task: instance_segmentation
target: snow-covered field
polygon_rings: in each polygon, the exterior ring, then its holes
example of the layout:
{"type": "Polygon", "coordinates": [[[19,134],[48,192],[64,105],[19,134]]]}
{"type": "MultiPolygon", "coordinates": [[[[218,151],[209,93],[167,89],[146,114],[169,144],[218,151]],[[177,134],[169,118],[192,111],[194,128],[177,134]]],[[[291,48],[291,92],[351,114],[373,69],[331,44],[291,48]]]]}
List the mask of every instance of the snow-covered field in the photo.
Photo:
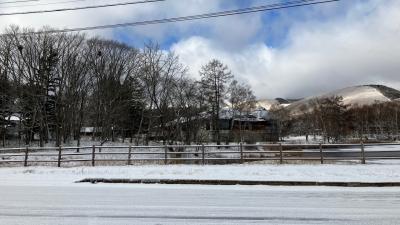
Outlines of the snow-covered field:
{"type": "MultiPolygon", "coordinates": [[[[309,135],[308,140],[308,142],[305,135],[301,135],[303,136],[290,136],[284,137],[283,145],[284,144],[315,144],[324,143],[323,137],[319,135],[313,136],[315,135],[309,135]]],[[[377,137],[372,135],[368,135],[368,137],[370,140],[371,141],[379,143],[379,139],[377,139],[377,137]]],[[[352,141],[352,143],[356,143],[359,144],[359,140],[360,139],[356,138],[353,140],[349,139],[347,140],[348,142],[352,141]]],[[[396,141],[398,142],[392,142],[400,144],[400,141],[396,141]]]]}
{"type": "Polygon", "coordinates": [[[0,168],[0,186],[15,185],[75,185],[74,182],[85,178],[116,178],[139,179],[190,179],[255,180],[278,181],[307,181],[332,182],[336,181],[341,182],[400,182],[400,164],[394,165],[336,165],[332,164],[326,165],[256,165],[247,164],[243,165],[208,165],[204,166],[196,165],[160,165],[109,167],[88,167],[66,168],[33,167],[27,168],[0,168]]]}

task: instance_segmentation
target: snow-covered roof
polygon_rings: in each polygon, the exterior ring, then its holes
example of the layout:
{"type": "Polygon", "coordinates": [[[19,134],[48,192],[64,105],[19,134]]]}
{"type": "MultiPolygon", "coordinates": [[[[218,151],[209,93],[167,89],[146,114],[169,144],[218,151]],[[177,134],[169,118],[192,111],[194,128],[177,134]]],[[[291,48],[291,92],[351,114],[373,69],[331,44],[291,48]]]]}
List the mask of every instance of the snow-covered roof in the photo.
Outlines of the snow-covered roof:
{"type": "Polygon", "coordinates": [[[258,119],[265,120],[266,120],[270,119],[269,112],[264,108],[261,107],[257,109],[252,112],[251,115],[252,115],[258,119]]]}
{"type": "Polygon", "coordinates": [[[9,116],[5,117],[5,120],[10,121],[20,121],[20,118],[18,116],[12,115],[13,116],[9,116]]]}
{"type": "MultiPolygon", "coordinates": [[[[249,117],[248,118],[252,117],[259,120],[266,120],[270,118],[268,110],[262,107],[259,107],[248,114],[242,115],[241,119],[249,117]]],[[[240,113],[233,110],[231,109],[225,108],[220,111],[220,119],[232,119],[235,115],[235,117],[239,117],[240,113]]]]}
{"type": "Polygon", "coordinates": [[[90,133],[94,131],[94,127],[82,127],[80,131],[80,132],[85,133],[90,133]]]}

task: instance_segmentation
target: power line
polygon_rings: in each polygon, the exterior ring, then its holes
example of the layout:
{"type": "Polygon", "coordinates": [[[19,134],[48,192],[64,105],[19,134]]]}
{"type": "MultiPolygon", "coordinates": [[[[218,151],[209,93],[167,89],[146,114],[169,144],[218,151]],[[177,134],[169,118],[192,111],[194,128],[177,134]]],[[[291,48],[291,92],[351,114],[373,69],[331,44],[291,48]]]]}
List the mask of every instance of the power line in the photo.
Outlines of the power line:
{"type": "MultiPolygon", "coordinates": [[[[80,2],[87,1],[89,0],[70,0],[68,1],[51,2],[45,3],[27,4],[22,5],[6,6],[0,7],[1,8],[19,8],[28,7],[39,6],[54,5],[70,3],[80,2]]],[[[29,1],[23,1],[25,2],[38,1],[40,0],[27,0],[29,1]]]]}
{"type": "Polygon", "coordinates": [[[41,0],[20,0],[18,1],[12,1],[0,2],[0,6],[2,4],[10,4],[19,3],[32,2],[36,2],[41,0]]]}
{"type": "Polygon", "coordinates": [[[86,6],[80,7],[64,8],[47,10],[29,11],[20,12],[4,13],[0,13],[0,16],[22,15],[31,14],[38,14],[56,12],[70,11],[81,10],[110,7],[119,6],[129,5],[140,4],[148,3],[166,1],[164,0],[141,0],[143,1],[126,2],[110,4],[98,5],[86,6]]]}
{"type": "Polygon", "coordinates": [[[151,25],[177,22],[197,20],[210,18],[214,18],[228,16],[246,14],[267,11],[278,10],[306,6],[336,2],[341,0],[326,0],[322,1],[308,0],[301,0],[299,1],[293,1],[284,3],[280,3],[258,6],[239,9],[233,10],[222,11],[218,12],[201,14],[189,16],[167,18],[163,19],[123,23],[106,25],[94,26],[81,27],[75,28],[57,29],[45,31],[31,32],[21,33],[20,35],[38,34],[47,33],[60,33],[73,32],[93,30],[106,29],[121,27],[129,27],[151,25]]]}

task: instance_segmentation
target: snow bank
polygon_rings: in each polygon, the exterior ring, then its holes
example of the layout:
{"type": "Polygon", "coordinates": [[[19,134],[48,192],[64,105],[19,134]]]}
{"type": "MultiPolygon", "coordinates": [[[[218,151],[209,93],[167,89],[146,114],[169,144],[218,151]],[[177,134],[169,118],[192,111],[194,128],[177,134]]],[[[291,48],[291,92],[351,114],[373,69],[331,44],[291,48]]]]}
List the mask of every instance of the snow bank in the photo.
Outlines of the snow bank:
{"type": "Polygon", "coordinates": [[[195,165],[177,165],[159,166],[155,165],[143,166],[101,167],[53,168],[38,167],[26,168],[0,168],[0,187],[6,185],[22,186],[29,185],[37,186],[48,185],[52,186],[63,185],[79,185],[73,182],[85,178],[116,178],[139,179],[221,179],[283,181],[288,181],[351,182],[400,182],[400,165],[338,165],[330,164],[328,165],[209,165],[205,166],[195,165]]]}

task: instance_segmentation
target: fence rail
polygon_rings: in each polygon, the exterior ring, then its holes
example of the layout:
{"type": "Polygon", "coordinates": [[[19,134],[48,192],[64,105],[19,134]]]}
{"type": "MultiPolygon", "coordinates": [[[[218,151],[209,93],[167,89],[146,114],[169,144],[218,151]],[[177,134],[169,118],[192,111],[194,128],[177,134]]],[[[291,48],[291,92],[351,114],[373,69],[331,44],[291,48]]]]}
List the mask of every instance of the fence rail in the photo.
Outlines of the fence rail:
{"type": "Polygon", "coordinates": [[[358,144],[244,144],[240,143],[235,145],[175,145],[153,146],[94,146],[72,147],[47,147],[43,148],[37,147],[11,148],[0,149],[0,166],[28,166],[47,165],[60,167],[65,166],[77,166],[88,165],[93,166],[100,165],[131,165],[137,162],[146,163],[173,164],[182,163],[193,164],[214,164],[243,163],[251,161],[275,161],[281,164],[291,161],[315,161],[322,164],[329,161],[335,161],[346,160],[355,161],[364,164],[371,160],[391,160],[400,159],[400,143],[370,144],[366,144],[362,143],[358,144]]]}

